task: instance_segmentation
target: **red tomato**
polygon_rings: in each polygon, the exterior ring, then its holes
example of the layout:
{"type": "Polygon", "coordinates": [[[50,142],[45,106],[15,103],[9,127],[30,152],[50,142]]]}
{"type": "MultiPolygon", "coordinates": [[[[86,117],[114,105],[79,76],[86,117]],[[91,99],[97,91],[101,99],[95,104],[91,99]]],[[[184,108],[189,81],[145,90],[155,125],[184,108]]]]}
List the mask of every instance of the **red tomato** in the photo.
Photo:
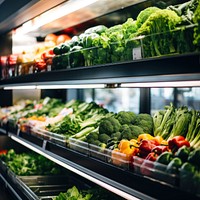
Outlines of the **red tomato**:
{"type": "Polygon", "coordinates": [[[58,45],[65,42],[66,41],[70,40],[71,38],[71,37],[65,34],[62,34],[58,36],[57,39],[56,44],[58,45]]]}
{"type": "Polygon", "coordinates": [[[45,38],[45,42],[53,41],[55,44],[57,40],[57,35],[56,35],[52,33],[48,34],[45,38]]]}
{"type": "Polygon", "coordinates": [[[3,155],[7,154],[8,150],[0,150],[0,155],[2,155],[5,154],[3,155]]]}

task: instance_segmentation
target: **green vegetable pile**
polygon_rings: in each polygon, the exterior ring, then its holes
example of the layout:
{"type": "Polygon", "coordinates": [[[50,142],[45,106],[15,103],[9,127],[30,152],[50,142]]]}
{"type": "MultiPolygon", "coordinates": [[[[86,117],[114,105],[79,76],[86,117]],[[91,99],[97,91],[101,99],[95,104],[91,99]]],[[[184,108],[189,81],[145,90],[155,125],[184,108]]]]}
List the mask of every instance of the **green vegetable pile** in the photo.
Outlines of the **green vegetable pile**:
{"type": "Polygon", "coordinates": [[[65,107],[73,109],[73,113],[69,115],[66,115],[61,121],[57,122],[54,124],[50,124],[45,128],[49,131],[55,133],[64,135],[67,140],[70,136],[76,139],[81,139],[79,138],[85,137],[85,135],[93,131],[97,128],[100,121],[102,119],[106,116],[110,114],[107,109],[105,109],[94,102],[86,103],[88,102],[83,102],[76,100],[72,100],[65,105],[65,107]]]}
{"type": "Polygon", "coordinates": [[[68,189],[67,192],[63,193],[62,192],[57,196],[54,198],[52,199],[55,200],[90,200],[92,196],[91,192],[90,194],[89,191],[83,191],[81,190],[79,191],[76,186],[72,186],[74,187],[68,189]]]}
{"type": "Polygon", "coordinates": [[[22,117],[28,118],[29,117],[35,116],[37,117],[42,116],[46,116],[53,117],[57,115],[64,107],[64,103],[62,103],[60,99],[46,97],[46,98],[38,100],[39,101],[27,101],[26,105],[23,109],[10,113],[9,118],[14,120],[17,122],[18,119],[22,117]]]}
{"type": "Polygon", "coordinates": [[[73,109],[73,113],[65,116],[63,119],[53,124],[46,125],[46,130],[58,134],[65,136],[66,139],[76,139],[105,148],[106,147],[114,148],[114,144],[116,145],[122,139],[127,139],[129,140],[135,138],[136,140],[138,136],[142,133],[146,133],[153,134],[153,118],[148,114],[143,113],[139,114],[129,111],[121,111],[117,113],[110,112],[102,107],[98,105],[94,102],[89,103],[76,100],[73,100],[67,103],[66,103],[65,107],[73,109]]]}
{"type": "Polygon", "coordinates": [[[52,69],[60,69],[94,65],[119,62],[133,60],[133,49],[136,48],[141,47],[141,57],[145,58],[165,55],[172,54],[193,52],[199,49],[200,39],[200,29],[199,24],[200,17],[199,10],[200,6],[198,0],[191,0],[187,2],[177,5],[171,5],[165,8],[151,7],[146,8],[139,13],[136,19],[129,18],[124,23],[115,25],[109,28],[103,25],[99,25],[89,28],[79,35],[75,36],[69,41],[60,45],[55,47],[53,50],[56,56],[53,59],[53,64],[52,69]]]}
{"type": "Polygon", "coordinates": [[[79,189],[75,186],[74,186],[70,188],[64,193],[63,192],[59,194],[59,195],[52,199],[55,200],[103,200],[114,199],[119,200],[123,198],[117,196],[102,188],[98,188],[96,187],[88,189],[79,189]]]}
{"type": "Polygon", "coordinates": [[[180,147],[175,153],[169,152],[167,151],[160,154],[154,163],[154,169],[159,172],[160,171],[170,174],[170,177],[172,174],[178,176],[180,180],[180,186],[184,191],[191,192],[194,194],[199,194],[200,188],[199,189],[200,179],[200,148],[193,149],[184,145],[184,146],[180,147]]]}
{"type": "Polygon", "coordinates": [[[134,112],[128,111],[121,111],[117,113],[116,113],[111,116],[103,118],[99,124],[98,130],[92,132],[87,135],[84,139],[84,141],[102,147],[104,147],[112,149],[116,147],[121,139],[125,139],[129,140],[133,139],[137,139],[138,135],[145,133],[153,134],[153,119],[150,115],[145,113],[135,114],[134,112]]]}
{"type": "Polygon", "coordinates": [[[155,114],[153,117],[154,127],[154,135],[157,136],[161,136],[165,139],[167,140],[173,138],[174,136],[178,136],[182,135],[183,136],[189,141],[191,146],[195,148],[199,147],[200,145],[200,111],[195,110],[193,109],[189,110],[187,106],[182,106],[178,108],[175,108],[172,103],[168,106],[165,106],[165,109],[157,112],[155,114]]]}
{"type": "Polygon", "coordinates": [[[11,149],[6,153],[8,154],[4,154],[0,155],[0,159],[5,162],[11,171],[20,176],[33,175],[49,175],[60,174],[63,172],[62,171],[61,167],[60,167],[53,162],[42,156],[32,152],[30,153],[17,153],[12,149],[11,149]]]}
{"type": "Polygon", "coordinates": [[[37,104],[41,104],[42,106],[42,108],[40,109],[35,110],[37,111],[32,112],[28,112],[24,117],[38,116],[46,116],[53,117],[57,115],[62,109],[64,106],[64,102],[63,104],[61,100],[56,98],[51,98],[47,97],[44,99],[39,100],[37,104]]]}
{"type": "Polygon", "coordinates": [[[194,28],[194,44],[198,46],[198,51],[200,48],[200,4],[199,2],[198,6],[194,12],[194,16],[193,20],[195,24],[196,23],[198,26],[194,28]]]}

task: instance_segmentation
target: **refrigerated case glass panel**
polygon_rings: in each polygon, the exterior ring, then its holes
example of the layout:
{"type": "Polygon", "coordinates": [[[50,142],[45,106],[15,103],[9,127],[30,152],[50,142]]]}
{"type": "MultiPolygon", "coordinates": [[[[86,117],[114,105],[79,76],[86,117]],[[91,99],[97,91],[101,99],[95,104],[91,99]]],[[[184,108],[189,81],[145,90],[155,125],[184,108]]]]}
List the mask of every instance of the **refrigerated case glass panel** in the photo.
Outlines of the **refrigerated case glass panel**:
{"type": "Polygon", "coordinates": [[[108,109],[111,112],[118,112],[122,110],[132,111],[136,113],[139,113],[139,106],[140,90],[137,88],[117,88],[113,89],[93,89],[95,90],[90,89],[84,90],[84,99],[89,102],[92,100],[108,109]]]}
{"type": "Polygon", "coordinates": [[[165,108],[163,107],[166,105],[168,105],[172,102],[174,102],[174,89],[172,88],[151,88],[151,114],[154,114],[157,110],[161,110],[165,108]]]}
{"type": "Polygon", "coordinates": [[[191,109],[194,109],[199,110],[200,108],[200,88],[198,87],[195,87],[191,88],[178,88],[177,91],[177,106],[181,106],[184,105],[191,109]]]}
{"type": "Polygon", "coordinates": [[[191,87],[189,88],[151,88],[151,114],[153,114],[158,110],[163,110],[165,105],[169,105],[171,101],[173,103],[175,107],[186,106],[190,109],[200,110],[200,87],[191,87]]]}

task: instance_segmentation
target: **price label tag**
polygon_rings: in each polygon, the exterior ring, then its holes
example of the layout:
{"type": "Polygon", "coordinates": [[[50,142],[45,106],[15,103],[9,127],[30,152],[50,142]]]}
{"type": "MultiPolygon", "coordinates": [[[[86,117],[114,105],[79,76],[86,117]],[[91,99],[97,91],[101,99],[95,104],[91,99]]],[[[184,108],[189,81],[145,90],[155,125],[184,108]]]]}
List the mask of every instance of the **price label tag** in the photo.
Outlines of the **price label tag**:
{"type": "Polygon", "coordinates": [[[51,71],[51,65],[47,65],[47,71],[51,71]]]}
{"type": "Polygon", "coordinates": [[[133,58],[133,60],[140,59],[142,58],[142,52],[141,47],[135,47],[137,48],[133,48],[132,52],[133,58]]]}
{"type": "Polygon", "coordinates": [[[45,149],[46,149],[47,144],[47,140],[43,140],[42,148],[45,149]]]}

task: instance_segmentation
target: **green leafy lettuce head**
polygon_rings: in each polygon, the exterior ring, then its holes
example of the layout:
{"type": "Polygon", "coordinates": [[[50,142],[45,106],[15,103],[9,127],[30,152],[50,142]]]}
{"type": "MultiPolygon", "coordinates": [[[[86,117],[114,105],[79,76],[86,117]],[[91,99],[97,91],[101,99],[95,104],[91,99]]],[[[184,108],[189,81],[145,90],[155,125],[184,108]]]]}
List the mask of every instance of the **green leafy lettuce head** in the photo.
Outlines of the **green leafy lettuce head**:
{"type": "Polygon", "coordinates": [[[174,29],[177,25],[181,23],[181,17],[178,16],[174,11],[166,9],[160,9],[155,12],[151,14],[145,22],[140,28],[137,33],[137,35],[147,35],[156,33],[160,33],[170,31],[174,29]]]}
{"type": "Polygon", "coordinates": [[[148,19],[150,15],[159,10],[160,10],[159,8],[155,7],[149,7],[145,9],[140,12],[137,17],[136,24],[138,28],[140,28],[144,22],[148,19]]]}
{"type": "Polygon", "coordinates": [[[200,0],[199,3],[194,13],[194,17],[193,20],[196,25],[197,23],[197,27],[194,28],[194,44],[198,46],[199,48],[200,46],[200,0]]]}

